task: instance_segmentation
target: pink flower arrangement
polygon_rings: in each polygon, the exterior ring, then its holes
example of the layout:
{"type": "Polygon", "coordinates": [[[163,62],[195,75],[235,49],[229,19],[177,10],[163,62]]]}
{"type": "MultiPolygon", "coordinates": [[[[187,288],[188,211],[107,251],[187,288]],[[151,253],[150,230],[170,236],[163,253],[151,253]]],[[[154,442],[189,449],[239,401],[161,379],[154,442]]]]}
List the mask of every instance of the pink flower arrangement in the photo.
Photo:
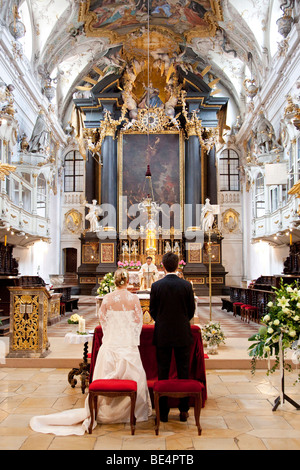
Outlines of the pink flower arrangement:
{"type": "Polygon", "coordinates": [[[130,262],[126,261],[124,262],[118,261],[118,263],[117,263],[119,268],[128,269],[139,269],[141,266],[141,262],[139,261],[136,262],[132,261],[130,262]]]}
{"type": "Polygon", "coordinates": [[[179,266],[183,267],[184,265],[185,267],[186,263],[184,260],[180,260],[179,262],[179,266]]]}

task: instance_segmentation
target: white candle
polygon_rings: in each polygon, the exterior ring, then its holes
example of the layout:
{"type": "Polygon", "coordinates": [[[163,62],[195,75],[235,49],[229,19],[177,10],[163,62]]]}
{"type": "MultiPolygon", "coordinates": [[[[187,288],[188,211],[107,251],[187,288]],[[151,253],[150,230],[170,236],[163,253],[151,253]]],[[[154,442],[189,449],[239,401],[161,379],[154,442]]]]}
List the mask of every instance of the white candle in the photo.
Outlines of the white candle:
{"type": "Polygon", "coordinates": [[[85,333],[85,320],[82,316],[79,320],[79,327],[78,329],[79,333],[85,333]]]}

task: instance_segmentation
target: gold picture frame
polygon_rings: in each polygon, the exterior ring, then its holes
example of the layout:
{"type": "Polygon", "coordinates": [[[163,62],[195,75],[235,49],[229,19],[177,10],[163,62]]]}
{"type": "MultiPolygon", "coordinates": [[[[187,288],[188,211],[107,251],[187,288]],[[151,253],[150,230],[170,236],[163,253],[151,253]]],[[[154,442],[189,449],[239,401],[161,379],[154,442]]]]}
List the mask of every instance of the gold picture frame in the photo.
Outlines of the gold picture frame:
{"type": "Polygon", "coordinates": [[[99,243],[95,242],[91,242],[89,243],[83,244],[82,249],[82,263],[87,264],[99,264],[100,259],[99,254],[99,243]]]}
{"type": "Polygon", "coordinates": [[[188,243],[188,263],[195,264],[202,263],[202,244],[200,243],[188,243]]]}
{"type": "Polygon", "coordinates": [[[114,243],[101,243],[100,254],[101,252],[101,263],[106,264],[113,264],[115,261],[115,247],[114,243]]]}
{"type": "MultiPolygon", "coordinates": [[[[178,160],[179,182],[179,187],[180,219],[180,225],[179,230],[183,233],[184,219],[184,193],[185,189],[184,178],[184,135],[182,130],[177,131],[173,130],[165,130],[151,135],[156,139],[160,136],[164,136],[169,135],[178,137],[178,160]]],[[[120,131],[118,138],[118,213],[118,230],[123,232],[124,224],[123,216],[124,212],[124,208],[122,204],[123,188],[124,153],[123,149],[124,145],[124,135],[127,139],[132,135],[144,136],[146,142],[149,136],[146,133],[137,131],[127,132],[120,131]]],[[[144,172],[142,178],[146,180],[145,176],[146,168],[146,161],[145,159],[143,170],[144,172]]],[[[154,182],[155,175],[152,173],[152,183],[154,182]]],[[[154,201],[160,205],[162,201],[154,201]]],[[[143,181],[139,181],[139,183],[143,183],[143,181]]],[[[147,197],[146,193],[143,197],[147,197]]]]}

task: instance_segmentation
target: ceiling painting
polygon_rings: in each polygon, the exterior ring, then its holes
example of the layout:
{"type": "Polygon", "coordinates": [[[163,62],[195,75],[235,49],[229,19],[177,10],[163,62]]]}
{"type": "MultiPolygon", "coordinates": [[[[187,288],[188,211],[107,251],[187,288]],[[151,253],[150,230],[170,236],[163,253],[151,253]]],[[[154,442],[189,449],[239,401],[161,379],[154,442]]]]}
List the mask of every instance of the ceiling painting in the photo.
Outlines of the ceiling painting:
{"type": "Polygon", "coordinates": [[[177,34],[181,34],[188,40],[194,37],[205,37],[214,36],[218,25],[218,21],[222,20],[222,12],[219,0],[179,0],[149,0],[149,2],[144,0],[129,0],[125,3],[122,1],[115,2],[103,0],[89,0],[85,3],[81,3],[80,8],[79,20],[85,22],[85,31],[88,36],[100,36],[107,35],[111,37],[115,33],[118,35],[123,35],[140,28],[146,27],[149,19],[150,26],[160,26],[171,29],[177,34]]]}

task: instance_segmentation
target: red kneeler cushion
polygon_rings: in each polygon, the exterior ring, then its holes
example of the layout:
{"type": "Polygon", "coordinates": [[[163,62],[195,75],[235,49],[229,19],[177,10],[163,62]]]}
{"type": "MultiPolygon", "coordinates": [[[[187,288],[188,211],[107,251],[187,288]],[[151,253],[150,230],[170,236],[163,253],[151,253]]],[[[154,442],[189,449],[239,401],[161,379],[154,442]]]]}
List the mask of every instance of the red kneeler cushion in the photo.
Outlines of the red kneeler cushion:
{"type": "Polygon", "coordinates": [[[130,380],[108,379],[102,379],[104,380],[99,379],[94,381],[90,384],[89,389],[91,391],[117,391],[124,392],[137,391],[137,383],[134,381],[130,380]]]}
{"type": "Polygon", "coordinates": [[[175,379],[173,380],[164,380],[156,381],[153,386],[153,391],[162,392],[192,392],[190,393],[200,392],[203,390],[204,386],[202,383],[196,380],[175,379]]]}

